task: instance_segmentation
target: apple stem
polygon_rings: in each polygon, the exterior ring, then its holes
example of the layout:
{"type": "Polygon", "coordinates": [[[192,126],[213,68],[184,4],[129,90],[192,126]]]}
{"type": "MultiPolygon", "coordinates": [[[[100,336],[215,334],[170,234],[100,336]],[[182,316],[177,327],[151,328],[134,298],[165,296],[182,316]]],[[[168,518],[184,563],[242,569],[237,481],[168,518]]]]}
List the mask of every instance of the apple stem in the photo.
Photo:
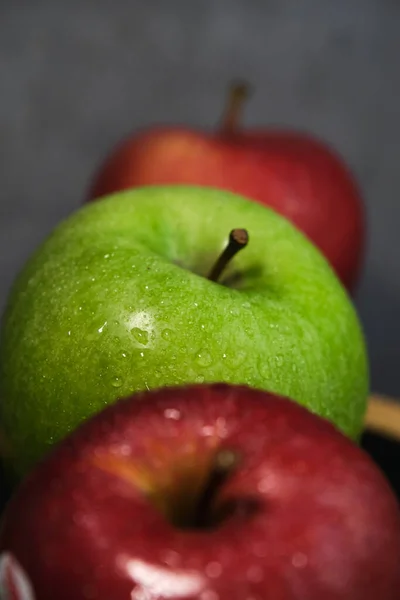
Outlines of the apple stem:
{"type": "Polygon", "coordinates": [[[211,281],[217,282],[230,260],[242,249],[248,245],[249,237],[247,230],[243,229],[233,229],[230,233],[229,238],[229,242],[217,260],[209,273],[208,278],[211,281]]]}
{"type": "Polygon", "coordinates": [[[212,522],[213,509],[212,505],[215,499],[217,493],[221,486],[237,465],[238,461],[238,457],[236,453],[231,450],[225,449],[217,453],[214,459],[210,473],[202,492],[199,498],[194,515],[195,522],[194,525],[197,528],[203,528],[209,526],[212,522]]]}
{"type": "Polygon", "coordinates": [[[236,82],[231,85],[229,89],[227,103],[223,114],[220,128],[223,133],[231,134],[237,131],[242,114],[244,104],[248,97],[250,92],[249,84],[242,82],[236,82]]]}

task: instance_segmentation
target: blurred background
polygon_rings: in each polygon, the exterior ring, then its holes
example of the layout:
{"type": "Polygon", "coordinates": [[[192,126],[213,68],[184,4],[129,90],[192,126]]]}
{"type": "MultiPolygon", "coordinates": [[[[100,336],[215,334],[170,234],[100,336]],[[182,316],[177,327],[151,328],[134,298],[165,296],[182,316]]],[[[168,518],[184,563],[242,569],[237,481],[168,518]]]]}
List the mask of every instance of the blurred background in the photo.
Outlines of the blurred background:
{"type": "Polygon", "coordinates": [[[368,339],[372,389],[400,397],[399,358],[400,340],[400,284],[398,263],[400,256],[400,202],[398,198],[400,186],[400,70],[399,3],[394,0],[188,0],[20,0],[16,2],[2,0],[0,8],[0,311],[4,306],[9,287],[26,258],[57,223],[80,205],[95,167],[118,140],[140,126],[156,122],[177,123],[210,128],[219,120],[228,83],[234,78],[246,78],[255,88],[246,110],[244,124],[282,124],[311,131],[330,142],[342,154],[356,176],[364,193],[369,224],[369,240],[366,264],[355,301],[368,339]]]}

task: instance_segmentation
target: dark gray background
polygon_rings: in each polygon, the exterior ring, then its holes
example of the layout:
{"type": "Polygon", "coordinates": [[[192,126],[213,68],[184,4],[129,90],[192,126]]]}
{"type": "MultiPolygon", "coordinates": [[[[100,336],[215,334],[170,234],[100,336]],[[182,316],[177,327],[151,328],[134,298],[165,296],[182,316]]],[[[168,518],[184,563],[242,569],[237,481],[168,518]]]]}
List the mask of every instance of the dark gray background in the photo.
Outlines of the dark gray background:
{"type": "Polygon", "coordinates": [[[134,1],[84,0],[0,0],[0,310],[12,281],[27,256],[61,219],[79,206],[94,168],[115,141],[137,127],[152,122],[184,123],[210,127],[218,120],[227,83],[233,77],[245,77],[257,88],[246,111],[246,124],[280,123],[308,129],[332,142],[352,167],[364,191],[369,223],[369,244],[366,264],[356,301],[368,340],[373,389],[400,396],[399,359],[400,324],[398,314],[400,283],[398,275],[400,204],[398,197],[400,185],[400,3],[395,0],[138,0],[134,1]]]}

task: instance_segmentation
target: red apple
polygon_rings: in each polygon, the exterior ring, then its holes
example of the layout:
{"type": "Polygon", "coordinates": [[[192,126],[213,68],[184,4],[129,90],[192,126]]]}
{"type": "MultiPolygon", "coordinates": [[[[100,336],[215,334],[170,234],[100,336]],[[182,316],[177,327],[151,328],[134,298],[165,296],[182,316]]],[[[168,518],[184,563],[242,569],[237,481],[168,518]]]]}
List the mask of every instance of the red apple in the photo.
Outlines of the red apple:
{"type": "Polygon", "coordinates": [[[65,440],[24,481],[6,509],[0,539],[0,585],[6,598],[17,600],[161,600],[166,599],[235,600],[398,600],[400,587],[400,518],[397,503],[386,480],[367,454],[328,423],[292,401],[245,387],[216,384],[145,392],[112,405],[89,420],[65,440]]]}
{"type": "Polygon", "coordinates": [[[268,205],[289,219],[315,243],[330,262],[346,287],[353,292],[361,270],[365,240],[364,208],[360,192],[352,175],[340,156],[324,142],[308,134],[296,131],[265,128],[242,130],[238,125],[240,109],[246,94],[246,86],[239,85],[232,88],[230,101],[221,127],[213,133],[181,127],[151,127],[135,133],[120,144],[106,159],[93,179],[87,200],[91,200],[127,188],[155,184],[193,184],[227,189],[268,205]]]}

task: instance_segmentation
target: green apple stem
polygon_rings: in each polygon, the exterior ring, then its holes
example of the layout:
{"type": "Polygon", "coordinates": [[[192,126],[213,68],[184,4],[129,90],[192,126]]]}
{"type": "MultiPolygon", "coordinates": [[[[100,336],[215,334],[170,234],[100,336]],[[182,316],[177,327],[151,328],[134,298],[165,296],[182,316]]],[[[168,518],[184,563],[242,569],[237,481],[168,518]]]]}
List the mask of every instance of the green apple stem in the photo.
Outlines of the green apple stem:
{"type": "Polygon", "coordinates": [[[217,282],[230,260],[242,249],[248,245],[249,237],[247,230],[243,229],[234,229],[230,232],[229,241],[226,247],[215,263],[208,276],[208,279],[212,281],[217,282]]]}
{"type": "Polygon", "coordinates": [[[237,82],[230,85],[226,107],[224,111],[220,128],[223,133],[231,134],[237,131],[242,114],[244,104],[248,97],[250,92],[248,84],[241,82],[237,82]]]}
{"type": "Polygon", "coordinates": [[[217,493],[223,484],[238,464],[238,457],[236,453],[231,450],[225,449],[217,453],[214,459],[210,473],[202,492],[199,497],[194,513],[194,522],[193,524],[195,528],[205,528],[214,525],[215,510],[213,506],[217,493]]]}

